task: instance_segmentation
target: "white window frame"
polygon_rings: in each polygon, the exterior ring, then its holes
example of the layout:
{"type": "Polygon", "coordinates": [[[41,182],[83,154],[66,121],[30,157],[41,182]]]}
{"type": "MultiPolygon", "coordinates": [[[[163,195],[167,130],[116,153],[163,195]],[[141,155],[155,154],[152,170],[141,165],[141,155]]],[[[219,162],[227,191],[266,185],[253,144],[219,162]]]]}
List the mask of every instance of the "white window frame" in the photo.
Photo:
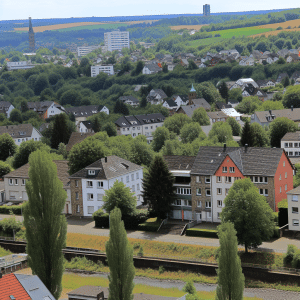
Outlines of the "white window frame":
{"type": "Polygon", "coordinates": [[[86,183],[87,187],[88,188],[93,188],[93,181],[87,181],[87,185],[86,183]]]}
{"type": "Polygon", "coordinates": [[[76,212],[79,213],[80,213],[80,205],[77,205],[77,209],[76,212]]]}
{"type": "Polygon", "coordinates": [[[135,185],[132,185],[132,192],[135,192],[135,185]]]}
{"type": "Polygon", "coordinates": [[[127,175],[126,177],[126,181],[128,184],[129,180],[129,175],[127,175]]]}
{"type": "Polygon", "coordinates": [[[201,208],[202,206],[202,201],[198,200],[197,203],[197,207],[201,208]]]}
{"type": "Polygon", "coordinates": [[[299,226],[299,220],[297,219],[293,219],[292,222],[293,222],[293,226],[299,226]]]}
{"type": "Polygon", "coordinates": [[[26,179],[22,179],[21,185],[24,185],[22,186],[26,185],[26,179]]]}
{"type": "Polygon", "coordinates": [[[297,207],[292,207],[292,213],[295,214],[299,214],[299,208],[297,207]],[[298,211],[294,211],[294,209],[296,210],[298,211]]]}
{"type": "Polygon", "coordinates": [[[134,174],[131,174],[131,181],[134,181],[134,174]]]}
{"type": "Polygon", "coordinates": [[[94,206],[88,206],[87,209],[87,213],[89,214],[93,214],[94,212],[94,206]],[[90,212],[90,209],[92,209],[92,212],[90,212]]]}
{"type": "Polygon", "coordinates": [[[78,187],[79,185],[79,181],[77,180],[75,180],[75,187],[78,187]]]}
{"type": "Polygon", "coordinates": [[[229,172],[231,173],[235,173],[235,167],[229,167],[229,172]]]}
{"type": "Polygon", "coordinates": [[[223,166],[222,169],[222,173],[227,173],[227,167],[223,166]]]}
{"type": "Polygon", "coordinates": [[[196,176],[196,183],[201,183],[200,176],[196,176]]]}
{"type": "Polygon", "coordinates": [[[196,195],[201,195],[201,188],[197,188],[196,191],[196,195]],[[200,190],[200,194],[199,192],[200,190]]]}
{"type": "Polygon", "coordinates": [[[211,208],[211,201],[206,201],[205,204],[205,208],[211,208]]]}
{"type": "Polygon", "coordinates": [[[102,201],[103,199],[103,194],[99,194],[98,192],[97,197],[97,201],[102,201]]]}
{"type": "Polygon", "coordinates": [[[222,188],[217,188],[217,193],[218,195],[222,195],[222,188]]]}
{"type": "Polygon", "coordinates": [[[205,178],[205,182],[206,184],[210,184],[211,183],[211,179],[210,176],[206,176],[205,178]]]}
{"type": "Polygon", "coordinates": [[[103,188],[104,184],[103,181],[97,181],[97,188],[103,188]]]}
{"type": "Polygon", "coordinates": [[[211,190],[210,189],[206,189],[206,191],[205,195],[209,197],[211,197],[211,190]]]}
{"type": "Polygon", "coordinates": [[[9,178],[9,185],[13,185],[13,179],[11,178],[9,178]]]}
{"type": "Polygon", "coordinates": [[[292,195],[292,201],[294,202],[298,202],[298,195],[292,195]]]}
{"type": "Polygon", "coordinates": [[[15,179],[15,185],[20,185],[18,183],[18,179],[15,179]]]}
{"type": "Polygon", "coordinates": [[[222,200],[217,200],[217,207],[222,207],[222,202],[223,204],[222,200]]]}
{"type": "Polygon", "coordinates": [[[136,175],[136,179],[139,179],[139,173],[137,171],[136,175]]]}
{"type": "Polygon", "coordinates": [[[79,200],[79,193],[77,192],[75,192],[75,200],[79,200]]]}
{"type": "Polygon", "coordinates": [[[92,193],[87,193],[87,200],[89,201],[93,201],[94,199],[94,194],[92,193]]]}
{"type": "Polygon", "coordinates": [[[222,177],[221,176],[217,176],[217,181],[218,183],[222,183],[222,177]]]}

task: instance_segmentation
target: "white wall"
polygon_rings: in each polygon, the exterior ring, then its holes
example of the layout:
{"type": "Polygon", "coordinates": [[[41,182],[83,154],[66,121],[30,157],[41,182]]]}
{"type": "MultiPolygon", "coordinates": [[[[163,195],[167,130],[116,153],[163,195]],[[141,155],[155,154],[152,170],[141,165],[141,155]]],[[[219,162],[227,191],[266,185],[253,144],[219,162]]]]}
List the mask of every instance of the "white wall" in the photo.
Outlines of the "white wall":
{"type": "Polygon", "coordinates": [[[297,220],[299,225],[300,217],[299,215],[300,209],[300,195],[295,195],[287,194],[288,206],[288,218],[289,230],[300,231],[300,226],[295,226],[294,224],[294,220],[297,220]],[[293,206],[294,207],[298,208],[298,213],[293,213],[292,210],[293,206]]]}
{"type": "Polygon", "coordinates": [[[64,113],[64,112],[56,107],[54,103],[47,109],[47,118],[49,118],[49,117],[63,113],[64,113]]]}
{"type": "Polygon", "coordinates": [[[300,141],[281,141],[281,148],[285,148],[284,149],[287,153],[289,157],[296,156],[300,156],[300,141]],[[292,144],[292,147],[289,147],[290,144],[292,144]],[[287,144],[289,145],[286,145],[287,144]]]}

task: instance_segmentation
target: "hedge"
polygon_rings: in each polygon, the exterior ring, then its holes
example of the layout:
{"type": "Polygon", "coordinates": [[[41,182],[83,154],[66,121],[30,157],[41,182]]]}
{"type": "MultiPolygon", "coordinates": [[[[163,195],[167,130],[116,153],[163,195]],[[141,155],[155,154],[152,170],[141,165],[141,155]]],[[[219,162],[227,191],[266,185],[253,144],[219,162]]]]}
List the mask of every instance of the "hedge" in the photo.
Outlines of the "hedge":
{"type": "Polygon", "coordinates": [[[158,222],[146,222],[138,225],[138,230],[142,231],[157,232],[158,228],[159,230],[160,223],[158,222]]]}
{"type": "Polygon", "coordinates": [[[191,228],[186,230],[186,235],[188,236],[201,237],[218,238],[217,232],[219,231],[215,230],[211,230],[203,229],[191,228]]]}
{"type": "Polygon", "coordinates": [[[274,238],[279,238],[280,237],[280,233],[279,229],[280,227],[279,226],[275,226],[273,237],[274,238]]]}
{"type": "Polygon", "coordinates": [[[20,205],[14,205],[10,206],[4,205],[2,206],[0,206],[0,214],[10,214],[10,210],[11,212],[12,210],[13,214],[17,215],[21,215],[21,208],[24,206],[20,205]]]}

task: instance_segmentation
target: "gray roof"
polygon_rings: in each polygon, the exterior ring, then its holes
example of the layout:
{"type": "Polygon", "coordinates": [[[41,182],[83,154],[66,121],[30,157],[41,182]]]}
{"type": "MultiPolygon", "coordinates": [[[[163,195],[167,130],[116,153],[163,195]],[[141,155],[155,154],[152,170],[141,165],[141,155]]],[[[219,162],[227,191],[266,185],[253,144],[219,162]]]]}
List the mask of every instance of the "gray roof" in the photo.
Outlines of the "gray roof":
{"type": "Polygon", "coordinates": [[[152,64],[147,64],[144,66],[150,70],[150,71],[156,73],[154,72],[158,72],[162,70],[162,68],[161,68],[156,64],[150,63],[152,64]]]}
{"type": "Polygon", "coordinates": [[[188,117],[192,117],[194,110],[202,106],[194,104],[192,105],[180,106],[177,111],[177,113],[179,109],[182,109],[184,112],[188,117]]]}
{"type": "Polygon", "coordinates": [[[130,172],[139,170],[143,168],[139,165],[132,163],[129,161],[114,155],[107,157],[107,162],[105,162],[105,158],[102,158],[81,170],[70,176],[70,178],[87,178],[104,180],[114,178],[126,174],[130,172]],[[88,175],[88,169],[96,170],[95,175],[88,175]]]}
{"type": "Polygon", "coordinates": [[[164,159],[167,164],[169,170],[183,170],[188,171],[186,170],[191,170],[196,156],[173,155],[169,156],[163,156],[164,159]]]}
{"type": "Polygon", "coordinates": [[[97,295],[103,292],[105,300],[106,298],[107,300],[109,293],[109,291],[107,287],[94,286],[86,285],[87,286],[82,286],[66,294],[71,298],[71,296],[79,296],[92,297],[96,299],[97,299],[97,295]]]}
{"type": "Polygon", "coordinates": [[[209,133],[212,128],[212,125],[207,125],[205,126],[201,126],[201,128],[206,135],[207,137],[209,133]]]}
{"type": "Polygon", "coordinates": [[[104,106],[102,105],[90,105],[88,106],[84,106],[70,107],[66,108],[66,111],[69,115],[71,113],[76,117],[88,117],[98,113],[102,110],[104,106]]]}
{"type": "Polygon", "coordinates": [[[53,101],[44,101],[40,102],[27,102],[27,105],[30,110],[34,110],[38,112],[39,113],[41,113],[45,112],[54,102],[55,107],[63,111],[65,111],[63,107],[58,103],[53,101]]]}
{"type": "MultiPolygon", "coordinates": [[[[275,118],[284,117],[294,121],[300,121],[300,108],[294,108],[293,110],[289,109],[279,110],[271,110],[271,114],[275,116],[275,118]]],[[[255,113],[260,122],[262,123],[271,122],[269,121],[268,121],[267,117],[270,116],[270,111],[256,111],[255,113]]]]}
{"type": "Polygon", "coordinates": [[[81,121],[82,124],[88,129],[93,129],[93,125],[91,121],[81,121]]]}
{"type": "Polygon", "coordinates": [[[119,119],[115,121],[115,124],[120,127],[124,127],[137,126],[147,124],[160,123],[164,122],[165,117],[160,113],[152,113],[154,114],[137,115],[127,116],[123,116],[119,118],[119,119]]]}
{"type": "Polygon", "coordinates": [[[209,110],[211,109],[211,105],[203,98],[198,98],[196,99],[192,99],[192,101],[193,103],[202,107],[206,109],[204,110],[209,110]]]}
{"type": "Polygon", "coordinates": [[[300,195],[300,186],[297,187],[287,192],[286,194],[300,195]]]}
{"type": "Polygon", "coordinates": [[[225,118],[229,118],[228,117],[223,111],[217,111],[213,112],[207,112],[208,117],[211,119],[225,118]]]}
{"type": "Polygon", "coordinates": [[[0,101],[0,110],[3,110],[3,108],[7,108],[8,109],[12,104],[10,102],[6,101],[0,101]]]}
{"type": "Polygon", "coordinates": [[[32,132],[34,127],[30,124],[21,124],[19,125],[14,125],[0,126],[0,135],[7,133],[13,137],[11,138],[23,138],[30,137],[32,136],[32,132]]]}
{"type": "Polygon", "coordinates": [[[15,274],[16,277],[28,294],[31,299],[34,300],[56,300],[37,275],[31,275],[15,274]]]}
{"type": "Polygon", "coordinates": [[[227,104],[223,102],[217,102],[216,105],[217,108],[221,110],[221,109],[228,108],[232,108],[232,105],[231,104],[227,104]]]}
{"type": "Polygon", "coordinates": [[[131,96],[123,96],[119,97],[119,100],[123,102],[128,101],[128,100],[133,102],[135,103],[139,103],[138,99],[133,96],[129,95],[131,96]]]}
{"type": "Polygon", "coordinates": [[[200,147],[190,174],[201,175],[214,175],[227,155],[232,159],[243,175],[248,176],[254,175],[261,176],[274,176],[276,172],[280,159],[285,150],[278,148],[247,147],[247,151],[244,147],[226,147],[225,149],[222,147],[200,147]]]}
{"type": "Polygon", "coordinates": [[[295,131],[297,132],[289,132],[285,134],[281,140],[282,141],[300,141],[300,131],[295,131]]]}
{"type": "Polygon", "coordinates": [[[177,105],[175,101],[171,99],[166,99],[168,100],[165,100],[165,103],[166,101],[169,106],[170,107],[177,107],[177,105]]]}

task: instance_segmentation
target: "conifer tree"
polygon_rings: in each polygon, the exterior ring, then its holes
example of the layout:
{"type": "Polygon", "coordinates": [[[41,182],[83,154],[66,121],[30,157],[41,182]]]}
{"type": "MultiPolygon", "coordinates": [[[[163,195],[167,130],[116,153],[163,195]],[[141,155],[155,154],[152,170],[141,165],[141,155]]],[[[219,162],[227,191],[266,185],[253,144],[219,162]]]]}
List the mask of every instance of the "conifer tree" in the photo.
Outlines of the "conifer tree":
{"type": "Polygon", "coordinates": [[[64,261],[62,250],[66,245],[67,224],[65,216],[61,214],[64,207],[67,195],[63,188],[63,184],[58,178],[56,165],[52,161],[50,154],[44,151],[38,150],[30,155],[29,162],[30,166],[29,171],[29,176],[30,180],[26,183],[26,189],[28,196],[28,201],[25,205],[23,212],[24,218],[24,225],[26,229],[26,236],[27,242],[26,251],[28,255],[28,262],[34,274],[38,275],[41,280],[56,299],[60,297],[62,290],[62,278],[64,269],[63,265],[64,261]]]}
{"type": "Polygon", "coordinates": [[[55,116],[52,132],[51,139],[51,148],[56,149],[57,149],[60,143],[62,143],[67,144],[70,136],[70,132],[67,124],[68,116],[65,114],[60,114],[55,116]]]}
{"type": "Polygon", "coordinates": [[[93,129],[96,134],[98,132],[101,131],[101,124],[98,117],[95,117],[93,123],[93,129]]]}
{"type": "Polygon", "coordinates": [[[161,156],[157,155],[153,160],[149,168],[149,172],[144,175],[143,184],[143,197],[145,205],[149,205],[149,209],[159,218],[164,219],[171,210],[171,205],[177,198],[175,191],[176,187],[173,186],[174,181],[174,177],[169,171],[165,161],[161,156]]]}
{"type": "Polygon", "coordinates": [[[248,121],[246,121],[243,128],[240,142],[242,146],[246,145],[246,144],[250,147],[252,147],[253,143],[253,138],[251,129],[250,124],[248,121]]]}
{"type": "Polygon", "coordinates": [[[109,278],[109,296],[108,300],[132,300],[133,296],[132,292],[134,287],[133,278],[134,280],[135,270],[133,262],[133,249],[128,242],[127,235],[125,230],[124,223],[121,219],[122,216],[119,208],[115,208],[110,215],[110,235],[109,240],[106,244],[106,251],[108,263],[110,271],[109,278]]]}
{"type": "Polygon", "coordinates": [[[218,266],[217,272],[218,276],[218,284],[216,292],[216,300],[243,300],[243,294],[245,278],[242,272],[241,261],[238,255],[238,245],[237,241],[236,232],[232,223],[228,222],[221,224],[218,228],[218,233],[220,245],[219,251],[218,266]]]}
{"type": "Polygon", "coordinates": [[[226,104],[229,96],[229,90],[225,82],[226,81],[222,81],[219,87],[219,92],[222,98],[226,100],[226,104]]]}
{"type": "Polygon", "coordinates": [[[147,106],[147,100],[145,95],[143,95],[140,105],[141,108],[143,108],[147,106]]]}

